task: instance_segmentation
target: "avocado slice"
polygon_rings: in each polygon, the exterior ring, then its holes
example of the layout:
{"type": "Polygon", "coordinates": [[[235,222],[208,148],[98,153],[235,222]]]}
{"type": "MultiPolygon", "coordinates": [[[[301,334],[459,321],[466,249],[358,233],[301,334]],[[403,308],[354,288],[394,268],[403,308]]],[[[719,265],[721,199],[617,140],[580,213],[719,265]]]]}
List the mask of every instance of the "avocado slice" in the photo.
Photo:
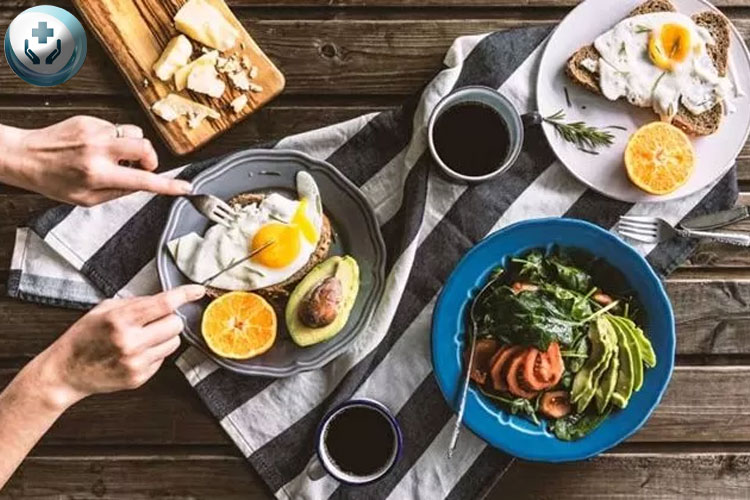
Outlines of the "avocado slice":
{"type": "Polygon", "coordinates": [[[359,268],[355,259],[350,256],[334,256],[317,265],[299,283],[291,294],[285,310],[285,318],[287,327],[291,337],[296,344],[303,347],[310,346],[330,339],[340,332],[346,324],[357,297],[359,289],[359,268]],[[333,276],[338,279],[341,285],[342,296],[337,308],[337,312],[333,321],[323,326],[312,327],[304,323],[300,317],[300,309],[308,298],[323,281],[333,276]]]}
{"type": "Polygon", "coordinates": [[[590,325],[589,338],[592,345],[591,354],[582,368],[577,373],[574,379],[571,391],[571,402],[576,404],[578,412],[583,412],[594,396],[601,378],[608,367],[617,345],[617,338],[609,322],[600,317],[590,325]]]}
{"type": "Polygon", "coordinates": [[[619,368],[616,385],[611,399],[614,404],[622,409],[626,407],[632,394],[634,386],[634,373],[633,356],[627,334],[624,331],[622,326],[612,318],[607,318],[609,319],[617,334],[619,345],[619,368]]]}
{"type": "Polygon", "coordinates": [[[644,373],[643,361],[640,348],[628,323],[624,322],[621,317],[612,317],[613,323],[617,324],[620,330],[624,335],[633,359],[633,392],[637,392],[642,388],[644,373]]]}
{"type": "Polygon", "coordinates": [[[614,392],[618,378],[619,368],[619,349],[616,343],[614,346],[614,350],[612,354],[608,368],[601,377],[599,385],[596,389],[595,398],[597,410],[600,414],[604,412],[610,401],[614,392]]]}

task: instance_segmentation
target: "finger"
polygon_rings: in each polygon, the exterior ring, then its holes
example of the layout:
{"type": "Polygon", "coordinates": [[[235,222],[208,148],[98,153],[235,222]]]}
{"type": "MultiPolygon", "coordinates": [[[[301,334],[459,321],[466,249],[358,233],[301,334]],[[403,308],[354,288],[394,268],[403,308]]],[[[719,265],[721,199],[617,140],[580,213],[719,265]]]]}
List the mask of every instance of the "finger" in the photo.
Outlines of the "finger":
{"type": "Polygon", "coordinates": [[[179,336],[175,336],[164,342],[149,349],[145,352],[143,354],[147,363],[152,364],[160,362],[178,349],[181,344],[181,340],[179,336]]]}
{"type": "Polygon", "coordinates": [[[184,323],[182,319],[175,314],[170,314],[145,326],[142,330],[143,347],[152,347],[163,343],[179,335],[184,330],[184,323]]]}
{"type": "Polygon", "coordinates": [[[142,139],[144,136],[143,130],[139,127],[135,125],[129,124],[122,124],[116,126],[116,130],[118,128],[122,138],[131,138],[142,139]]]}
{"type": "Polygon", "coordinates": [[[193,188],[189,182],[181,180],[173,179],[137,169],[119,166],[113,166],[101,175],[100,183],[103,189],[111,189],[131,191],[147,191],[159,194],[172,195],[177,196],[191,193],[193,188]]]}
{"type": "Polygon", "coordinates": [[[186,285],[148,297],[142,297],[136,302],[130,305],[127,313],[130,320],[134,323],[140,326],[146,325],[172,313],[183,304],[197,300],[203,297],[205,293],[205,287],[198,285],[186,285]]]}
{"type": "Polygon", "coordinates": [[[110,141],[109,148],[110,153],[118,160],[127,160],[139,162],[142,168],[149,171],[155,170],[158,165],[158,157],[151,143],[148,139],[138,138],[124,136],[119,138],[114,138],[110,141]]]}

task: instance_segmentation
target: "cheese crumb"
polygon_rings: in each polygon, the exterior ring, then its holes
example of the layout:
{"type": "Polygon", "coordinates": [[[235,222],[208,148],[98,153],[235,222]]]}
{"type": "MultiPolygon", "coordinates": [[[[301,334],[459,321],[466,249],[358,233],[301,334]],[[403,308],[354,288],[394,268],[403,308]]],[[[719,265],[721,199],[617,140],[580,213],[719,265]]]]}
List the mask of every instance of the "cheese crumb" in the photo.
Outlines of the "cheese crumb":
{"type": "Polygon", "coordinates": [[[249,90],[253,92],[259,93],[264,91],[262,90],[264,90],[262,86],[254,83],[252,82],[250,82],[250,86],[249,90]]]}
{"type": "Polygon", "coordinates": [[[251,83],[245,71],[240,71],[238,72],[229,74],[229,77],[235,87],[241,90],[245,91],[250,90],[251,83]]]}
{"type": "Polygon", "coordinates": [[[248,100],[247,95],[243,94],[234,99],[230,104],[233,109],[235,113],[240,113],[244,109],[247,104],[248,100]]]}

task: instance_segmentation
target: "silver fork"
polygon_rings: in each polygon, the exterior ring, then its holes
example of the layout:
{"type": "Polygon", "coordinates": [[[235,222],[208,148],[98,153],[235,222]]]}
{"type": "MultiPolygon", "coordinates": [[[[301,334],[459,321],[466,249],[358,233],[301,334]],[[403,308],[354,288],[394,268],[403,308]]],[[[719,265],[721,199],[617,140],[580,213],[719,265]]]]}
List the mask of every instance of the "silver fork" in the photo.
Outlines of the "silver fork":
{"type": "Polygon", "coordinates": [[[645,243],[659,243],[677,237],[704,239],[742,246],[750,246],[750,235],[734,232],[716,232],[691,230],[683,228],[676,228],[663,219],[654,217],[636,216],[621,216],[617,228],[619,234],[633,240],[645,243]]]}
{"type": "Polygon", "coordinates": [[[184,195],[187,198],[196,210],[210,220],[221,225],[227,226],[234,221],[238,214],[231,206],[216,196],[203,194],[184,195]]]}

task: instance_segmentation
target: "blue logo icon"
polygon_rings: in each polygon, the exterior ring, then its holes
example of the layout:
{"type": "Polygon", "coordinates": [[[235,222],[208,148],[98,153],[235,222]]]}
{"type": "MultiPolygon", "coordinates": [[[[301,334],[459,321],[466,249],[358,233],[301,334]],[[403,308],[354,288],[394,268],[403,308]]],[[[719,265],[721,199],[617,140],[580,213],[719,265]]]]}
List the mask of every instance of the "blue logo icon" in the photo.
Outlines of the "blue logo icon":
{"type": "Polygon", "coordinates": [[[11,23],[5,35],[4,48],[6,59],[14,72],[25,81],[36,86],[48,87],[58,85],[67,81],[77,73],[85,60],[87,49],[86,35],[80,22],[70,12],[58,7],[44,5],[30,8],[18,15],[11,23]]]}

